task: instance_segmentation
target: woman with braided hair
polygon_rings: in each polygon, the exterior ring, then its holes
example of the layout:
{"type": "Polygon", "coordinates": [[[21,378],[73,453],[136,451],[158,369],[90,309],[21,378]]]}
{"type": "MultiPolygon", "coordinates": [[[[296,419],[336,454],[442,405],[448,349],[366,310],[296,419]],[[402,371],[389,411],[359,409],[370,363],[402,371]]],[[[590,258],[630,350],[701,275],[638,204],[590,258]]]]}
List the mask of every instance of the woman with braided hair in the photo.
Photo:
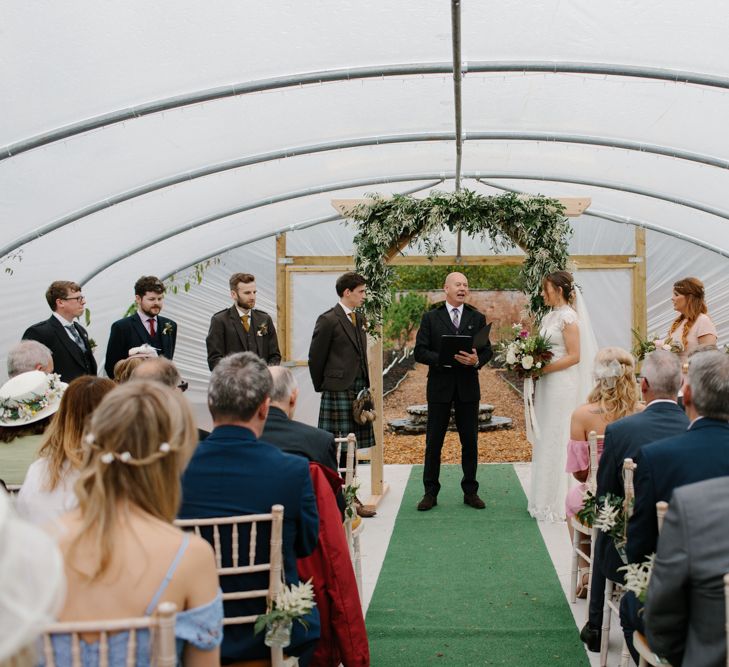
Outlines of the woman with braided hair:
{"type": "MultiPolygon", "coordinates": [[[[182,395],[156,382],[136,381],[119,386],[104,397],[84,430],[85,456],[76,489],[78,508],[60,518],[59,545],[64,556],[68,591],[59,621],[108,620],[151,615],[161,601],[172,602],[177,606],[176,633],[178,650],[186,665],[205,667],[219,665],[219,645],[222,639],[222,602],[212,549],[202,538],[183,532],[172,525],[181,499],[180,477],[191,456],[198,437],[190,409],[182,395]]],[[[109,636],[109,665],[124,664],[129,634],[122,632],[109,636]]],[[[71,664],[71,636],[60,636],[53,639],[58,667],[71,664]]],[[[152,661],[150,642],[138,632],[135,665],[149,665],[152,661]]],[[[81,642],[83,665],[98,665],[98,641],[81,642]]]]}
{"type": "Polygon", "coordinates": [[[715,345],[717,341],[717,335],[716,328],[708,315],[708,311],[705,300],[705,292],[703,283],[695,277],[687,277],[674,283],[672,301],[673,307],[679,314],[670,327],[665,341],[667,345],[671,342],[680,344],[681,348],[679,355],[684,368],[690,354],[701,345],[715,345]]]}

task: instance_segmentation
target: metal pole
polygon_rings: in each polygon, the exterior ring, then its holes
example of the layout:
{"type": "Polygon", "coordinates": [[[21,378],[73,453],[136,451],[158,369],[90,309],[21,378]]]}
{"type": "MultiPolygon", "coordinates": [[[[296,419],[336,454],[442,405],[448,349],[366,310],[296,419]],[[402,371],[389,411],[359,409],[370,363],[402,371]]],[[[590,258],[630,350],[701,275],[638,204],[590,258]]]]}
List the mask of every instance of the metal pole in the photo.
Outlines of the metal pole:
{"type": "MultiPolygon", "coordinates": [[[[461,51],[461,23],[460,0],[452,0],[451,5],[452,37],[453,65],[454,93],[456,146],[455,189],[457,193],[461,188],[462,152],[463,148],[462,119],[462,74],[461,51]]],[[[460,264],[462,260],[461,249],[461,230],[457,229],[457,236],[456,261],[460,264]]]]}

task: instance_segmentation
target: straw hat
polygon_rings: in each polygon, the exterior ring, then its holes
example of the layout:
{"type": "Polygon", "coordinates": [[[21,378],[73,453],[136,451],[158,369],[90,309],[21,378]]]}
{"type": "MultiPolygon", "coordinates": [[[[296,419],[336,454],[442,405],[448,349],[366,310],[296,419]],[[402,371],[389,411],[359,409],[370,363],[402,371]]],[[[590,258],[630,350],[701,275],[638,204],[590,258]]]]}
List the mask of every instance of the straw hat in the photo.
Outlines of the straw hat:
{"type": "Polygon", "coordinates": [[[7,494],[0,489],[0,627],[8,631],[0,632],[0,664],[31,643],[54,618],[60,610],[65,596],[65,582],[63,558],[53,539],[41,529],[17,517],[7,494]]]}
{"type": "Polygon", "coordinates": [[[7,381],[0,389],[0,426],[13,427],[34,423],[55,413],[58,409],[63,393],[68,385],[60,380],[58,374],[47,374],[41,371],[31,371],[17,375],[7,381]]]}

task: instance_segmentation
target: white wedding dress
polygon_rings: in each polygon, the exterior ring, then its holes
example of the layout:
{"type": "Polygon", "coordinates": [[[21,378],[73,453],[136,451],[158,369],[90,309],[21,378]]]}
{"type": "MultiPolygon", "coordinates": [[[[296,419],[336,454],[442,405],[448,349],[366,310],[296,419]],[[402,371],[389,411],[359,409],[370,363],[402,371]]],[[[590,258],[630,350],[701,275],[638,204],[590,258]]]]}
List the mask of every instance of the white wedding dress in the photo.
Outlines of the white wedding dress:
{"type": "Polygon", "coordinates": [[[563,331],[566,324],[577,323],[580,329],[580,363],[559,371],[542,376],[536,383],[534,405],[536,419],[531,470],[531,479],[528,509],[530,515],[538,520],[549,521],[565,521],[565,499],[568,490],[569,476],[565,471],[571,415],[575,408],[584,403],[591,383],[591,371],[597,347],[588,318],[580,317],[568,304],[549,312],[542,320],[540,334],[550,339],[554,361],[566,355],[563,331]]]}

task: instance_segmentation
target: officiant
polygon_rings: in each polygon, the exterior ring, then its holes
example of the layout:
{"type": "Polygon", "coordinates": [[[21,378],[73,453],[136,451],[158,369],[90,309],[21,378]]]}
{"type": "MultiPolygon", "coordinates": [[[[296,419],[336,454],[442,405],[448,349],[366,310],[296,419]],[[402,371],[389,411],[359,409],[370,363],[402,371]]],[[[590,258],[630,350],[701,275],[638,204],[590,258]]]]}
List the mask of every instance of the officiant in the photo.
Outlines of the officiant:
{"type": "Polygon", "coordinates": [[[478,494],[479,486],[476,477],[478,458],[478,416],[480,397],[478,370],[492,358],[492,348],[488,336],[489,328],[483,314],[465,302],[469,294],[468,280],[464,274],[455,271],[447,276],[444,284],[445,302],[424,314],[417,334],[414,357],[416,361],[428,365],[427,396],[428,412],[423,480],[425,494],[416,509],[427,512],[436,506],[440,488],[439,477],[442,447],[453,407],[462,451],[462,463],[463,477],[461,483],[465,504],[481,510],[486,506],[478,494]]]}

